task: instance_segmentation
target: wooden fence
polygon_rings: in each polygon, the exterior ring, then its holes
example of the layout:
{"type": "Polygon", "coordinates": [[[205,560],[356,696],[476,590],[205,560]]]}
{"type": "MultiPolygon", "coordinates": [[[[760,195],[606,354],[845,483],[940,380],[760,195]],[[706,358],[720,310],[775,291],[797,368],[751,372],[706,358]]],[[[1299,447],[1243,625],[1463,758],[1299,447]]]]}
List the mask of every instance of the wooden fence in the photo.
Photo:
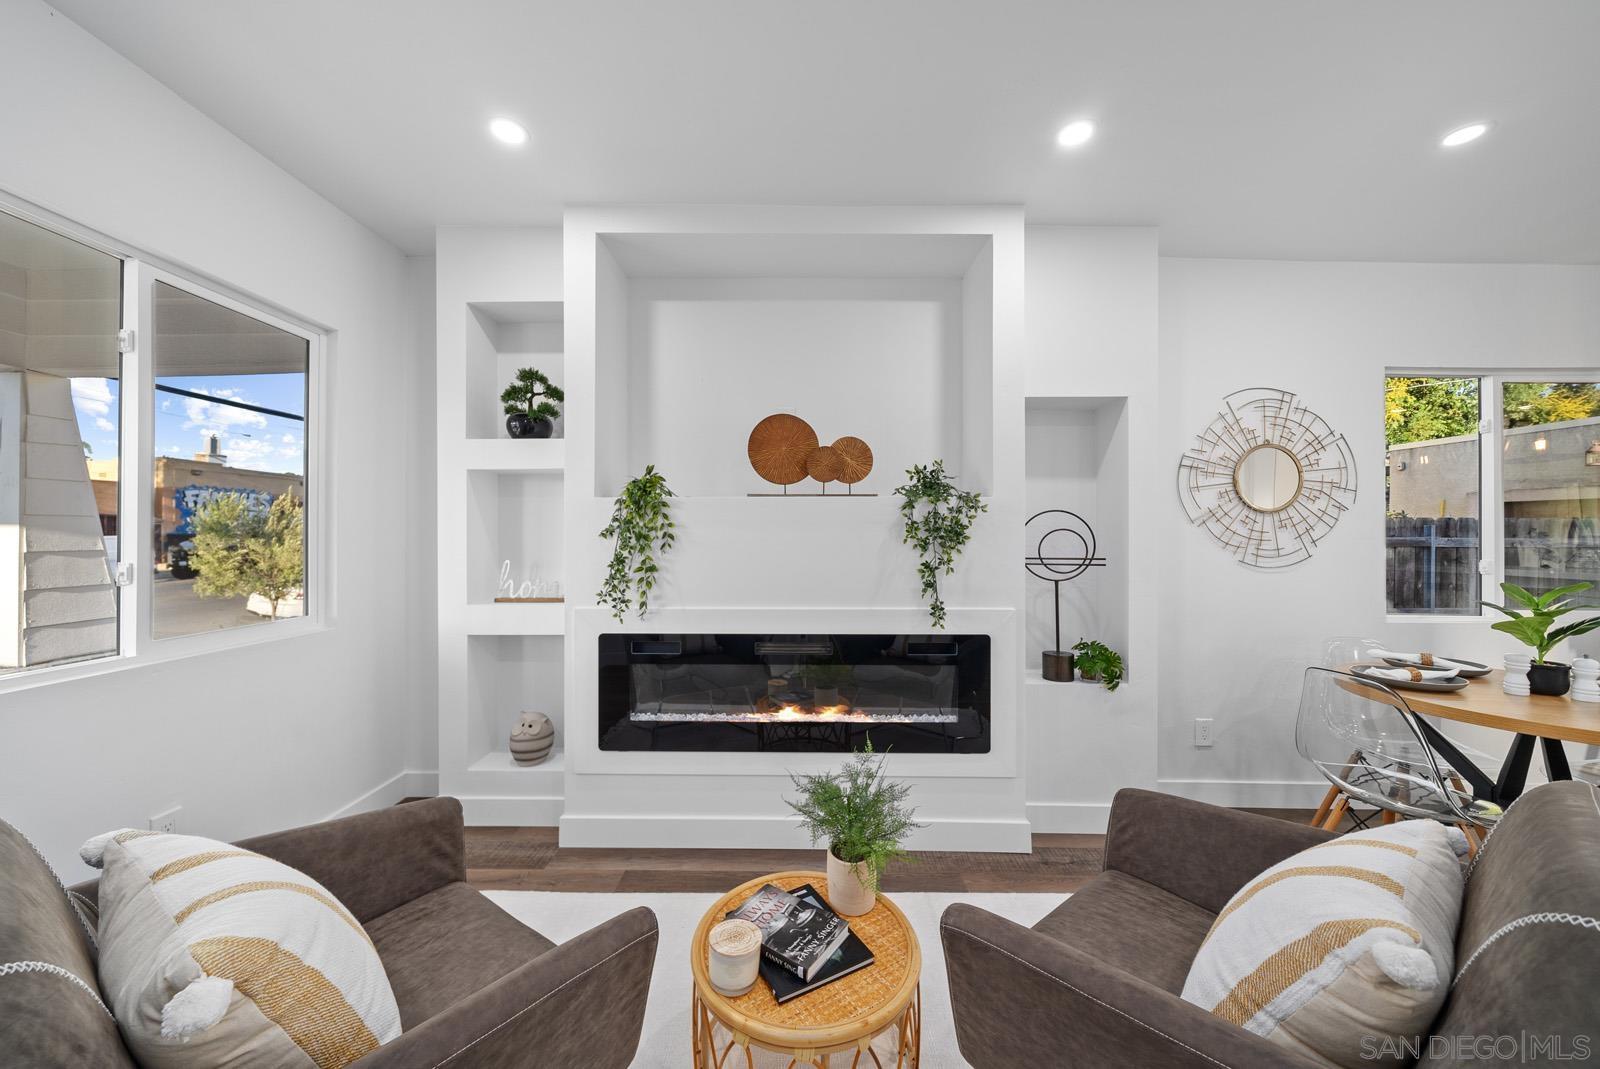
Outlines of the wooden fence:
{"type": "Polygon", "coordinates": [[[1387,606],[1390,613],[1477,614],[1481,597],[1478,564],[1482,550],[1477,517],[1453,517],[1431,518],[1389,517],[1386,522],[1387,571],[1387,606]]]}

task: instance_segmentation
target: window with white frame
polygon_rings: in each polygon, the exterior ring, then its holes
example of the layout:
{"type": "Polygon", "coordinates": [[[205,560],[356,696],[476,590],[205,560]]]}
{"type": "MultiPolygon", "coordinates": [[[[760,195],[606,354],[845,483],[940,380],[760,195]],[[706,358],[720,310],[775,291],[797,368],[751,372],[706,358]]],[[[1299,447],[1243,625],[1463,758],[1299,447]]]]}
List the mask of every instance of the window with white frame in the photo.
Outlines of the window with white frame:
{"type": "Polygon", "coordinates": [[[1537,593],[1578,582],[1600,583],[1600,381],[1570,381],[1551,375],[1390,375],[1386,381],[1386,603],[1390,614],[1481,616],[1484,597],[1498,600],[1498,582],[1507,581],[1537,593]]]}
{"type": "Polygon", "coordinates": [[[0,209],[0,683],[36,669],[109,658],[180,653],[253,636],[270,623],[286,634],[317,607],[314,498],[307,493],[315,456],[311,422],[321,337],[313,332],[64,225],[0,209]]]}

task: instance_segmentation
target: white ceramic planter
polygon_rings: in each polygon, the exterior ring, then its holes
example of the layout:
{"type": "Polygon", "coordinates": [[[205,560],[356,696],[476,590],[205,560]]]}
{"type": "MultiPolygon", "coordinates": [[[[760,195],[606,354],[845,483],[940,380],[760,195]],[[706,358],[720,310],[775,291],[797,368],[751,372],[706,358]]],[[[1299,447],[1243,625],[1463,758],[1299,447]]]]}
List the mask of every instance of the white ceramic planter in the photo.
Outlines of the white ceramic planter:
{"type": "Polygon", "coordinates": [[[827,898],[829,906],[837,913],[844,916],[860,916],[870,911],[875,904],[876,894],[869,881],[867,862],[848,864],[836,857],[830,849],[827,855],[827,866],[826,870],[828,889],[827,898]]]}

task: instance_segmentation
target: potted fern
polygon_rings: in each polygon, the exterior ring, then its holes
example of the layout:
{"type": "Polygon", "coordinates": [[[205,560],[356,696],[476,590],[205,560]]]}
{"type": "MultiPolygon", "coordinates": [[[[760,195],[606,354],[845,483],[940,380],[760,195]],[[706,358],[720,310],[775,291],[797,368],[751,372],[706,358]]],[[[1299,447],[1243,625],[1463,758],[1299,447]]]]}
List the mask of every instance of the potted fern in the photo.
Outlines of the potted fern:
{"type": "Polygon", "coordinates": [[[798,801],[788,801],[815,844],[827,842],[827,897],[829,905],[842,916],[859,916],[873,909],[883,872],[889,862],[908,856],[901,843],[911,831],[923,826],[913,822],[914,810],[906,805],[911,785],[887,780],[884,774],[885,755],[875,755],[869,740],[864,750],[852,755],[840,772],[806,776],[790,775],[800,794],[798,801]]]}
{"type": "Polygon", "coordinates": [[[1500,585],[1509,602],[1515,602],[1518,607],[1483,601],[1483,605],[1506,615],[1508,619],[1492,623],[1491,628],[1512,636],[1535,651],[1528,673],[1530,691],[1535,694],[1558,696],[1566,694],[1570,687],[1570,665],[1547,660],[1548,654],[1562,641],[1600,629],[1600,615],[1552,629],[1557,618],[1574,610],[1600,609],[1600,605],[1573,603],[1567,596],[1590,590],[1595,584],[1585,581],[1564,586],[1537,596],[1514,583],[1504,582],[1500,585]]]}
{"type": "Polygon", "coordinates": [[[553,435],[554,421],[560,414],[559,403],[564,401],[564,391],[550,382],[547,375],[535,368],[521,368],[516,373],[514,381],[505,388],[500,397],[506,417],[507,432],[514,439],[537,438],[549,438],[553,435]]]}

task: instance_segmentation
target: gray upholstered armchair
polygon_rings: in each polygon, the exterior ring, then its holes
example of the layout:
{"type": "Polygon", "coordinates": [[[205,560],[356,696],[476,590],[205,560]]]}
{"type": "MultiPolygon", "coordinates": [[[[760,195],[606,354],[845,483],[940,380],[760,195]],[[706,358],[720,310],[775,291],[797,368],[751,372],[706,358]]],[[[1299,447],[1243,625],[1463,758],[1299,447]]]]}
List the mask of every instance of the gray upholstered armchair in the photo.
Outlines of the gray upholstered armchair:
{"type": "MultiPolygon", "coordinates": [[[[354,1064],[364,1069],[435,1067],[589,1066],[621,1069],[631,1062],[638,1044],[657,941],[657,922],[649,909],[633,909],[559,946],[514,919],[465,883],[462,809],[456,799],[438,798],[247,840],[240,845],[293,866],[323,884],[362,922],[377,948],[397,1000],[404,1034],[354,1064]]],[[[0,1047],[9,1066],[50,1069],[133,1066],[115,1025],[90,998],[75,995],[72,980],[58,973],[0,978],[0,1047]]],[[[92,954],[84,928],[48,868],[16,830],[0,822],[0,962],[39,961],[58,967],[97,990],[92,954]]],[[[95,884],[73,888],[93,904],[95,884]]]]}
{"type": "MultiPolygon", "coordinates": [[[[1045,1065],[1070,1069],[1121,1065],[1203,1069],[1310,1069],[1317,1064],[1178,998],[1192,960],[1217,914],[1236,891],[1265,868],[1332,835],[1319,829],[1145,791],[1123,790],[1113,803],[1103,872],[1030,930],[968,905],[952,905],[943,916],[942,933],[960,1050],[975,1069],[1020,1069],[1045,1065]]],[[[1424,1045],[1419,1066],[1485,1064],[1471,1059],[1475,1037],[1530,1036],[1570,1053],[1600,1039],[1600,1020],[1593,989],[1600,944],[1600,795],[1585,783],[1561,782],[1532,790],[1506,813],[1469,876],[1456,949],[1458,978],[1424,1045]]]]}

